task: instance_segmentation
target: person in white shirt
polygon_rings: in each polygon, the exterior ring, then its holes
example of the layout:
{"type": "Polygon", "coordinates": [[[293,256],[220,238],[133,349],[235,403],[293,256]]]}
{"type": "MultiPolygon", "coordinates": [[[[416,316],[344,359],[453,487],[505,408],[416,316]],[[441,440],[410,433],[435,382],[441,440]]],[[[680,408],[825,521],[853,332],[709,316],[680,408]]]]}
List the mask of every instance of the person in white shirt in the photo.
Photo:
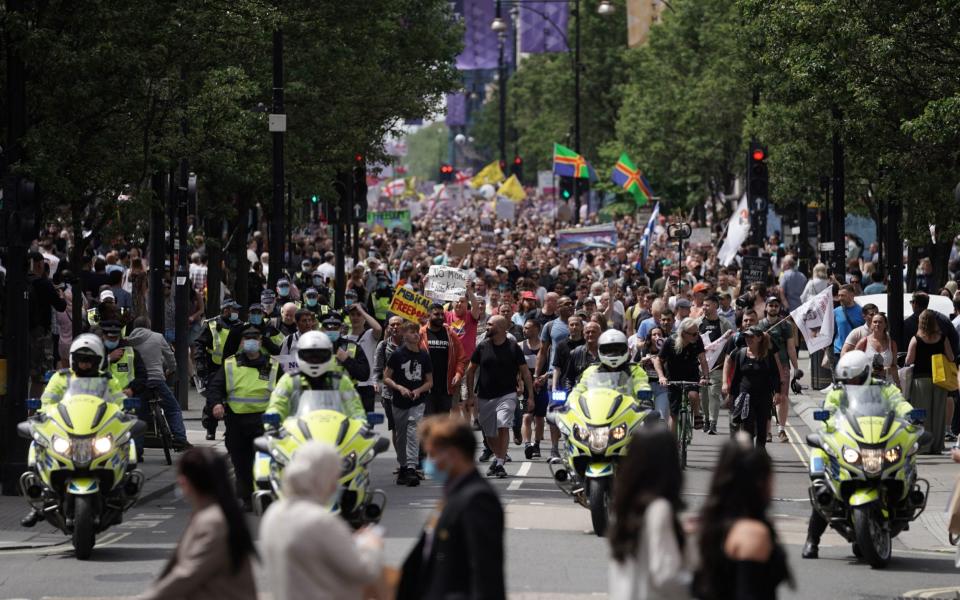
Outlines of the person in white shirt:
{"type": "Polygon", "coordinates": [[[690,598],[689,590],[692,579],[690,552],[692,544],[686,540],[678,518],[681,506],[682,471],[680,467],[675,438],[666,427],[644,428],[632,437],[626,459],[621,463],[614,492],[613,507],[614,516],[608,536],[612,552],[609,574],[609,599],[614,600],[682,600],[690,598]]]}

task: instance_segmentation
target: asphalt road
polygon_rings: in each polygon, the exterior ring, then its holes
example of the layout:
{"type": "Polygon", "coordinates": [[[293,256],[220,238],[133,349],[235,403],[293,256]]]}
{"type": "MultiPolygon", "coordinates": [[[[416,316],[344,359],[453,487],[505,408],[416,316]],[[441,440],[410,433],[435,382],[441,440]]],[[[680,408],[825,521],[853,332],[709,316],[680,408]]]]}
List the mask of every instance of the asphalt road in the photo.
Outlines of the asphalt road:
{"type": "MultiPolygon", "coordinates": [[[[160,462],[159,452],[148,450],[146,469],[151,478],[144,488],[148,500],[133,508],[123,524],[103,533],[91,561],[79,562],[73,556],[67,539],[40,525],[32,531],[17,530],[14,522],[23,512],[22,498],[0,498],[0,598],[98,598],[136,595],[157,575],[170,555],[188,519],[188,507],[172,491],[172,471],[160,462]]],[[[791,443],[772,442],[768,447],[776,467],[775,498],[771,510],[781,541],[786,547],[797,588],[782,589],[781,598],[839,598],[862,599],[896,598],[912,591],[911,597],[957,597],[933,592],[941,588],[953,590],[960,583],[951,551],[934,531],[939,523],[957,469],[946,457],[924,458],[920,475],[930,478],[935,491],[927,512],[937,517],[917,522],[895,542],[894,559],[885,571],[873,570],[853,557],[849,546],[837,535],[828,533],[824,538],[819,561],[803,561],[800,556],[809,508],[807,499],[806,450],[800,444],[808,430],[799,418],[794,418],[790,429],[791,443]]],[[[545,460],[522,461],[522,448],[510,447],[515,460],[506,466],[511,478],[494,481],[506,508],[507,583],[511,598],[597,599],[606,596],[608,556],[606,541],[592,534],[588,512],[560,493],[552,482],[545,460]]],[[[395,459],[391,451],[373,462],[373,482],[387,492],[389,500],[382,524],[386,530],[387,562],[398,566],[413,545],[427,514],[440,496],[440,487],[428,480],[416,488],[398,487],[392,482],[395,459]]],[[[696,434],[685,479],[685,498],[690,512],[695,512],[706,496],[712,467],[726,436],[722,422],[719,436],[696,434]]],[[[187,422],[192,440],[201,441],[199,422],[187,422]]],[[[269,590],[261,572],[257,573],[262,592],[269,590]]]]}

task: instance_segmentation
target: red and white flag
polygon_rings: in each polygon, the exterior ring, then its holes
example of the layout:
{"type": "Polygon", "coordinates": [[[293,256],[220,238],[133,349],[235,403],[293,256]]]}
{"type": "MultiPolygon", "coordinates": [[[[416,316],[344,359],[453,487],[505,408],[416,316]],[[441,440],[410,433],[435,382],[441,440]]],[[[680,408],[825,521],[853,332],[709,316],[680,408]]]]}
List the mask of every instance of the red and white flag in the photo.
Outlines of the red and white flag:
{"type": "Polygon", "coordinates": [[[729,339],[733,333],[733,330],[729,330],[724,333],[716,340],[711,342],[707,334],[701,334],[701,338],[703,342],[709,371],[713,369],[718,359],[721,355],[729,339]]]}
{"type": "Polygon", "coordinates": [[[808,351],[812,353],[830,346],[833,342],[835,327],[833,305],[833,286],[828,286],[821,293],[805,302],[790,313],[793,320],[805,340],[808,351]]]}

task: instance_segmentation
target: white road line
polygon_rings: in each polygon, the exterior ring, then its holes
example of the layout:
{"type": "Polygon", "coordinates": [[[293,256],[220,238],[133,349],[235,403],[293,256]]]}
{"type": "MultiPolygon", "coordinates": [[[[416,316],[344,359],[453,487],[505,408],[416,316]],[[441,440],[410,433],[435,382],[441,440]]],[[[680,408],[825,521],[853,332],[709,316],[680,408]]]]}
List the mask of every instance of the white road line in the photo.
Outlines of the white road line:
{"type": "Polygon", "coordinates": [[[516,474],[517,477],[525,477],[529,472],[532,466],[532,462],[524,461],[521,465],[516,474]]]}
{"type": "Polygon", "coordinates": [[[515,491],[519,490],[524,480],[518,479],[513,479],[507,487],[507,491],[515,491]]]}

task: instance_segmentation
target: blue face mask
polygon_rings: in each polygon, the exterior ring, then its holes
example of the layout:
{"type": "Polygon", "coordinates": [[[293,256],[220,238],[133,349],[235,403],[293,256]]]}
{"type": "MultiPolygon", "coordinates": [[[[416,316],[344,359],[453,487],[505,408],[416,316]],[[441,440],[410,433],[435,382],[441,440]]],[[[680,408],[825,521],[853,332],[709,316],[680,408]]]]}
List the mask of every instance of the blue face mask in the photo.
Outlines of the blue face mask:
{"type": "Polygon", "coordinates": [[[325,331],[326,336],[327,335],[331,342],[337,342],[340,336],[340,332],[338,331],[325,331]]]}
{"type": "Polygon", "coordinates": [[[436,481],[441,484],[445,484],[448,478],[448,473],[439,469],[433,459],[428,456],[423,459],[422,463],[424,475],[429,479],[436,481]]]}
{"type": "Polygon", "coordinates": [[[243,348],[244,352],[253,353],[260,351],[261,344],[259,340],[253,339],[247,339],[243,341],[243,348]]]}
{"type": "Polygon", "coordinates": [[[314,287],[319,287],[323,285],[323,281],[322,277],[315,277],[312,279],[314,287]]]}
{"type": "Polygon", "coordinates": [[[279,296],[283,297],[288,296],[290,291],[290,287],[288,286],[281,286],[277,288],[278,294],[279,296]]]}
{"type": "Polygon", "coordinates": [[[318,299],[316,298],[308,298],[310,297],[306,298],[306,305],[312,307],[316,306],[318,303],[318,299]]]}
{"type": "Polygon", "coordinates": [[[344,303],[346,308],[350,306],[354,303],[353,300],[347,299],[345,299],[344,303]]]}
{"type": "Polygon", "coordinates": [[[111,351],[117,348],[119,344],[119,340],[111,341],[113,340],[104,340],[104,345],[107,350],[111,350],[111,351]]]}
{"type": "Polygon", "coordinates": [[[229,315],[229,320],[232,321],[237,321],[239,318],[239,313],[235,312],[231,312],[229,315]]]}
{"type": "Polygon", "coordinates": [[[249,317],[249,322],[254,325],[258,325],[262,324],[263,320],[263,315],[256,313],[251,313],[249,317]]]}

